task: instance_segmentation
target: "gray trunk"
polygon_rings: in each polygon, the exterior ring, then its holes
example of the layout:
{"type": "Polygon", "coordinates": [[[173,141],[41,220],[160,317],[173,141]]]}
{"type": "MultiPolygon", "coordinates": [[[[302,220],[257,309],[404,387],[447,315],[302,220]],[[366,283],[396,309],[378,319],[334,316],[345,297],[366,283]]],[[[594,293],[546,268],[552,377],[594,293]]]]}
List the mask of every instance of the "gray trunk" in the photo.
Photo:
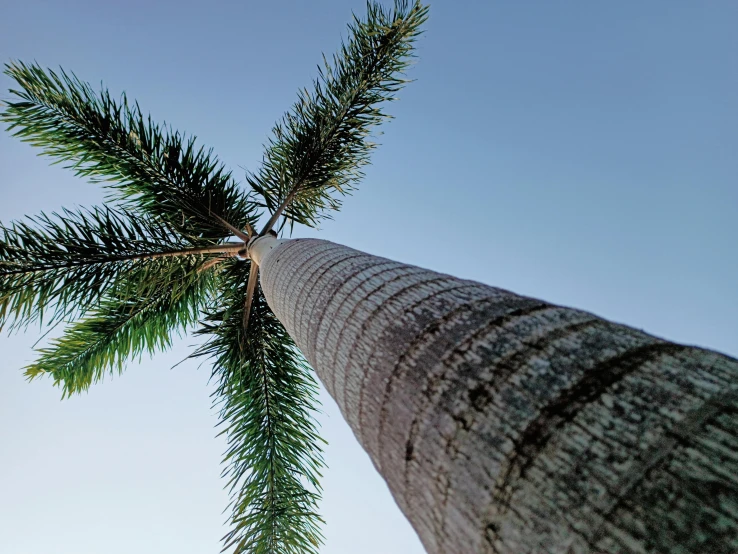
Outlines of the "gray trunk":
{"type": "Polygon", "coordinates": [[[309,239],[283,242],[263,258],[261,283],[268,302],[326,386],[429,553],[622,552],[738,552],[738,361],[709,350],[674,344],[587,313],[362,253],[330,242],[309,239]]]}

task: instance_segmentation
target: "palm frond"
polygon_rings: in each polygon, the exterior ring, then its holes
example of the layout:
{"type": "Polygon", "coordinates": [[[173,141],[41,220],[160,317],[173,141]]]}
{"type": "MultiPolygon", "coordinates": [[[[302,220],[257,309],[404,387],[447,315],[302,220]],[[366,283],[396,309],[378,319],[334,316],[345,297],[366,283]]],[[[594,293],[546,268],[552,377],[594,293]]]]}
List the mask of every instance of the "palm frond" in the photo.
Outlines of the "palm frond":
{"type": "MultiPolygon", "coordinates": [[[[167,270],[178,266],[158,262],[159,258],[186,251],[199,252],[207,249],[190,249],[190,242],[173,232],[169,226],[159,221],[107,207],[76,211],[65,210],[60,214],[44,214],[25,220],[0,226],[0,328],[10,319],[21,327],[44,317],[47,308],[53,306],[54,310],[48,317],[49,321],[79,317],[90,307],[96,305],[108,289],[120,279],[132,282],[148,279],[165,279],[167,270]]],[[[223,250],[227,247],[221,244],[212,250],[223,250]]]]}
{"type": "Polygon", "coordinates": [[[368,2],[366,20],[355,17],[349,27],[350,37],[329,62],[325,57],[312,91],[304,90],[299,93],[297,102],[274,128],[259,171],[247,176],[248,182],[261,196],[272,216],[264,231],[270,230],[282,213],[290,221],[315,226],[326,210],[340,208],[340,201],[334,193],[347,194],[363,175],[362,170],[375,146],[368,138],[372,128],[390,117],[380,105],[393,98],[407,81],[403,76],[413,57],[414,42],[420,33],[420,26],[427,19],[428,9],[417,1],[411,4],[404,0],[395,0],[394,9],[388,9],[375,2],[368,2]]]}
{"type": "Polygon", "coordinates": [[[170,346],[174,334],[180,334],[194,325],[213,291],[214,278],[211,272],[197,271],[203,265],[200,258],[185,257],[159,260],[158,265],[165,264],[172,266],[163,272],[158,268],[151,272],[150,277],[118,283],[114,290],[105,295],[99,305],[84,318],[67,329],[61,337],[53,340],[51,346],[39,350],[40,357],[24,369],[30,379],[49,374],[55,383],[63,387],[63,396],[84,391],[108,373],[121,373],[125,362],[140,356],[144,351],[153,354],[170,346]]]}
{"type": "Polygon", "coordinates": [[[217,296],[219,305],[227,308],[212,310],[201,332],[212,335],[210,339],[197,355],[212,357],[217,388],[214,395],[228,442],[224,474],[231,492],[231,530],[224,538],[224,550],[233,547],[236,554],[316,554],[322,539],[319,525],[322,521],[316,511],[321,489],[318,480],[323,465],[321,443],[311,413],[316,404],[317,386],[308,368],[285,330],[268,307],[260,289],[256,291],[246,334],[243,311],[249,272],[249,262],[230,262],[230,266],[221,273],[222,279],[217,296]]]}
{"type": "Polygon", "coordinates": [[[112,191],[114,199],[126,201],[128,205],[164,221],[190,240],[212,242],[232,235],[213,215],[241,229],[257,218],[257,207],[248,194],[239,189],[232,176],[209,150],[197,146],[195,139],[154,123],[150,116],[144,116],[138,104],[130,105],[125,94],[116,102],[105,88],[98,94],[86,83],[62,70],[58,73],[33,65],[15,63],[6,65],[5,73],[15,80],[21,88],[9,91],[19,100],[8,103],[0,118],[18,138],[42,149],[45,154],[67,164],[79,175],[104,184],[112,191]]]}

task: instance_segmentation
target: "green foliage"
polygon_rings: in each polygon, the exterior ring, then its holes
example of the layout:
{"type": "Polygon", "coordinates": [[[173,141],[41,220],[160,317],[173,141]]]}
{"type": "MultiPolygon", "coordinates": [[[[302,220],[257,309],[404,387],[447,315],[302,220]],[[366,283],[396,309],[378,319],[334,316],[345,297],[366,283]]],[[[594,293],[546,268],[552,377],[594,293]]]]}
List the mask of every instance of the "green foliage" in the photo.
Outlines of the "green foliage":
{"type": "Polygon", "coordinates": [[[102,183],[114,192],[113,198],[127,200],[130,206],[168,224],[193,242],[220,240],[232,234],[212,216],[216,215],[240,228],[257,219],[256,206],[247,194],[238,188],[231,175],[213,155],[202,147],[197,147],[194,138],[189,138],[152,122],[150,115],[145,118],[137,103],[130,106],[124,93],[117,103],[106,89],[96,94],[88,84],[64,72],[45,71],[38,66],[15,63],[6,66],[6,73],[20,85],[21,90],[10,90],[20,101],[7,102],[7,107],[0,117],[19,138],[42,149],[44,153],[68,164],[77,174],[102,183]]]}
{"type": "Polygon", "coordinates": [[[212,293],[213,281],[212,272],[201,272],[202,260],[198,257],[156,259],[154,263],[157,267],[148,267],[145,272],[150,278],[145,277],[129,281],[119,280],[116,285],[86,317],[69,327],[60,338],[52,340],[50,347],[40,349],[40,357],[26,368],[26,375],[32,378],[47,374],[63,387],[63,396],[85,391],[107,373],[123,372],[124,362],[145,352],[152,354],[170,347],[173,334],[180,334],[197,323],[201,311],[212,293]]]}
{"type": "Polygon", "coordinates": [[[104,207],[77,211],[65,210],[60,214],[42,215],[6,225],[0,224],[0,328],[9,320],[22,327],[43,317],[47,308],[52,305],[56,311],[48,316],[49,321],[78,316],[99,302],[105,292],[114,284],[120,281],[129,283],[145,278],[167,279],[167,270],[174,266],[158,263],[147,257],[180,250],[189,246],[189,242],[174,233],[170,227],[156,220],[135,215],[122,210],[104,207]]]}
{"type": "Polygon", "coordinates": [[[333,57],[331,64],[325,58],[312,92],[305,90],[299,92],[298,101],[275,127],[265,152],[260,170],[247,176],[248,183],[263,197],[264,204],[273,214],[285,201],[290,202],[284,213],[289,221],[315,226],[327,209],[339,209],[340,201],[334,193],[346,194],[363,176],[362,169],[376,145],[367,139],[373,127],[390,117],[381,107],[382,102],[394,99],[395,93],[407,82],[402,76],[412,60],[414,41],[420,33],[420,26],[427,19],[428,8],[416,2],[411,5],[405,0],[396,0],[392,11],[372,2],[368,2],[366,21],[356,17],[349,27],[350,38],[333,57]]]}
{"type": "Polygon", "coordinates": [[[106,187],[114,206],[39,216],[0,226],[0,327],[24,328],[31,323],[70,323],[61,336],[39,351],[39,358],[25,369],[30,378],[48,374],[68,395],[86,390],[106,375],[122,371],[125,361],[169,347],[172,335],[186,331],[200,321],[198,332],[210,338],[195,354],[213,359],[214,399],[228,443],[224,472],[231,494],[231,528],[224,538],[224,549],[233,548],[236,554],[316,554],[322,540],[318,508],[323,445],[310,412],[317,406],[315,379],[286,331],[270,309],[257,285],[250,312],[245,307],[251,262],[239,259],[241,245],[227,246],[222,241],[257,221],[262,206],[272,214],[262,233],[270,230],[282,214],[287,222],[315,226],[356,185],[375,145],[368,140],[373,127],[390,117],[381,108],[406,82],[403,76],[412,59],[414,43],[427,16],[427,6],[396,0],[391,10],[369,1],[365,20],[354,17],[349,37],[329,63],[325,58],[312,91],[300,91],[296,104],[274,128],[259,171],[246,175],[252,191],[243,191],[211,152],[195,144],[195,139],[155,123],[123,95],[117,101],[103,88],[99,93],[73,75],[21,63],[6,65],[6,72],[19,86],[0,115],[12,133],[81,175],[106,187]]]}
{"type": "Polygon", "coordinates": [[[222,272],[222,281],[213,307],[200,332],[210,334],[212,338],[195,354],[214,358],[213,376],[218,385],[215,394],[228,443],[225,472],[231,492],[232,529],[224,538],[224,549],[236,545],[236,551],[257,554],[283,554],[316,553],[321,540],[317,510],[320,490],[319,479],[322,465],[321,444],[311,413],[316,403],[317,384],[285,329],[272,313],[259,288],[251,309],[248,333],[244,335],[243,314],[250,263],[235,262],[222,272]]]}

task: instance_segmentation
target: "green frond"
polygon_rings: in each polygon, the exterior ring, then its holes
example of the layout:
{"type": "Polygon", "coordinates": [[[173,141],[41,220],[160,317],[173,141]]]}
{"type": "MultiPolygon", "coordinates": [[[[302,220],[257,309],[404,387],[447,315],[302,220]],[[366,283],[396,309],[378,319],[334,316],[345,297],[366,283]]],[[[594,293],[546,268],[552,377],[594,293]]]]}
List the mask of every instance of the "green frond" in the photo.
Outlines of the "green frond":
{"type": "Polygon", "coordinates": [[[296,104],[273,129],[273,135],[267,145],[260,171],[247,176],[248,183],[262,196],[265,205],[273,214],[286,200],[289,204],[283,213],[289,221],[315,226],[326,210],[340,208],[340,200],[334,195],[348,193],[363,175],[362,170],[375,146],[368,138],[372,128],[390,117],[380,105],[393,98],[407,81],[403,76],[412,59],[414,44],[429,10],[418,2],[410,4],[405,0],[395,0],[394,9],[387,9],[374,2],[368,2],[366,19],[362,21],[357,16],[349,27],[350,37],[330,62],[325,58],[312,92],[305,90],[299,92],[296,104]]]}
{"type": "Polygon", "coordinates": [[[211,335],[210,341],[196,354],[212,357],[214,361],[213,376],[218,385],[214,396],[228,442],[224,474],[231,492],[231,530],[224,538],[224,550],[233,547],[236,554],[316,554],[323,539],[320,530],[321,519],[316,511],[321,489],[318,481],[323,464],[320,439],[311,412],[316,404],[317,386],[308,368],[285,330],[270,310],[260,290],[255,295],[246,337],[243,332],[243,309],[249,270],[249,262],[232,262],[221,274],[222,281],[217,296],[219,305],[227,308],[214,310],[209,316],[201,332],[211,335]]]}
{"type": "Polygon", "coordinates": [[[152,354],[170,346],[173,335],[193,327],[212,292],[214,280],[212,272],[199,272],[202,261],[195,258],[172,258],[159,262],[174,266],[165,272],[158,271],[151,275],[152,279],[141,279],[136,282],[128,281],[119,283],[112,292],[104,296],[99,305],[83,319],[67,328],[61,337],[52,341],[51,346],[39,349],[40,357],[24,369],[30,379],[49,374],[56,384],[63,386],[63,397],[84,391],[107,374],[121,373],[125,362],[138,357],[145,352],[152,354]]]}
{"type": "Polygon", "coordinates": [[[113,197],[168,223],[174,229],[193,240],[216,241],[232,235],[212,215],[218,216],[240,229],[257,218],[257,207],[248,195],[237,186],[231,175],[210,151],[196,145],[194,137],[188,137],[152,122],[151,116],[144,116],[138,104],[130,105],[124,93],[117,102],[105,88],[99,93],[73,75],[46,70],[34,64],[13,63],[6,66],[5,73],[17,82],[21,89],[9,91],[19,100],[7,104],[0,117],[19,138],[42,149],[45,154],[65,163],[79,175],[101,183],[113,191],[113,197]]]}
{"type": "Polygon", "coordinates": [[[61,214],[41,215],[7,225],[0,224],[0,328],[10,320],[21,327],[43,318],[48,307],[54,307],[48,321],[79,317],[90,307],[96,305],[108,289],[118,281],[134,282],[149,278],[160,279],[166,276],[157,274],[175,266],[153,259],[142,259],[143,256],[153,256],[187,248],[191,244],[175,234],[169,226],[151,218],[137,216],[124,211],[104,207],[78,211],[64,210],[61,214]]]}

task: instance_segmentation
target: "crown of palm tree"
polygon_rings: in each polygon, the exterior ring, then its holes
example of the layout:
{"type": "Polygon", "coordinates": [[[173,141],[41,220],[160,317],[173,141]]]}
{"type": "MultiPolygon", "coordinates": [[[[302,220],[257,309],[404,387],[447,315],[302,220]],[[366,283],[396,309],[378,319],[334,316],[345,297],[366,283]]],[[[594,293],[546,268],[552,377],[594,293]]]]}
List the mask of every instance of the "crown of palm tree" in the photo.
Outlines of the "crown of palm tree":
{"type": "Polygon", "coordinates": [[[381,107],[407,82],[403,75],[412,60],[414,43],[427,16],[427,6],[398,0],[390,10],[370,1],[365,19],[353,18],[349,38],[329,62],[326,58],[311,91],[301,91],[293,108],[274,127],[258,171],[246,174],[246,191],[214,155],[191,138],[155,122],[123,94],[117,101],[104,89],[98,93],[72,74],[19,63],[6,64],[6,73],[19,84],[0,117],[17,136],[89,180],[101,183],[108,191],[106,206],[42,215],[0,226],[0,325],[17,331],[35,323],[50,326],[66,324],[63,334],[38,351],[38,359],[24,369],[29,379],[49,374],[66,396],[86,390],[109,373],[120,373],[128,360],[167,348],[174,334],[191,331],[209,338],[193,355],[213,359],[214,398],[227,439],[224,474],[231,492],[231,524],[223,545],[238,552],[277,553],[316,552],[322,539],[316,506],[320,496],[321,441],[311,414],[316,404],[316,381],[289,336],[267,305],[257,281],[258,266],[248,258],[248,240],[298,223],[313,226],[340,207],[340,196],[355,187],[375,145],[368,140],[372,128],[389,117],[381,107]],[[265,210],[270,216],[258,233],[254,230],[265,210]]]}

